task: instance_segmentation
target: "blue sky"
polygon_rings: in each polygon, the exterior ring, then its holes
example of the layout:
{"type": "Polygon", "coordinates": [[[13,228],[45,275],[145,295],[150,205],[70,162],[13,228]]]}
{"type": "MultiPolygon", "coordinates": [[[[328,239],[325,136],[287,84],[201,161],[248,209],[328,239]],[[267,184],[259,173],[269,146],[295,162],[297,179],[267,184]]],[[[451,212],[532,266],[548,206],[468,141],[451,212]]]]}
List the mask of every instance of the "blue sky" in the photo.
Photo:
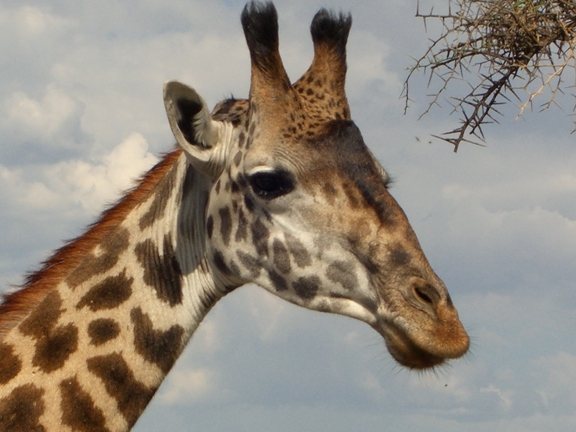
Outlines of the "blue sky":
{"type": "MultiPolygon", "coordinates": [[[[576,429],[576,242],[576,142],[571,134],[573,99],[559,98],[560,107],[516,119],[516,106],[506,107],[499,125],[486,127],[487,148],[464,145],[456,155],[448,145],[429,137],[455,127],[457,118],[449,115],[447,103],[418,122],[418,116],[426,107],[426,76],[415,77],[412,104],[405,116],[400,95],[407,68],[425,48],[428,36],[415,16],[416,1],[387,1],[279,0],[280,42],[285,65],[293,81],[305,71],[313,55],[308,27],[314,13],[323,6],[352,12],[354,21],[349,43],[347,90],[353,116],[371,149],[396,180],[392,192],[404,208],[434,268],[446,283],[472,339],[471,354],[434,374],[412,374],[395,365],[377,334],[366,325],[346,318],[310,312],[285,303],[254,286],[244,287],[223,300],[211,312],[134,430],[139,431],[382,431],[563,431],[576,429]]],[[[17,283],[65,239],[75,236],[140,173],[150,167],[173,142],[163,108],[161,90],[164,81],[176,78],[196,88],[211,105],[231,94],[246,97],[249,84],[249,57],[238,20],[244,1],[167,0],[76,2],[65,0],[0,0],[0,280],[4,287],[17,283]]]]}

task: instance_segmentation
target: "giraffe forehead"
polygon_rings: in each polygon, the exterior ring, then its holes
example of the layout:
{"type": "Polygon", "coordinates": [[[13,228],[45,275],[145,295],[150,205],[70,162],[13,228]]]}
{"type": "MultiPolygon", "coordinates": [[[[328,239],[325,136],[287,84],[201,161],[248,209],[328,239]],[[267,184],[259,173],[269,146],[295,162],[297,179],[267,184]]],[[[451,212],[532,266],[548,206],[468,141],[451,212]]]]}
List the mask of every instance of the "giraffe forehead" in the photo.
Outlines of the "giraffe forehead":
{"type": "MultiPolygon", "coordinates": [[[[287,97],[282,109],[275,110],[274,116],[267,115],[266,109],[260,109],[258,105],[248,100],[231,98],[223,100],[216,105],[212,112],[212,116],[214,120],[231,122],[234,127],[243,129],[250,139],[254,139],[258,135],[263,135],[270,141],[280,144],[278,141],[297,143],[315,138],[324,133],[325,125],[334,120],[341,120],[349,118],[349,112],[347,106],[342,106],[344,101],[340,101],[334,97],[325,85],[328,81],[323,77],[316,77],[309,72],[306,77],[293,85],[289,91],[292,97],[287,97]],[[262,122],[266,127],[260,126],[262,122]]],[[[241,142],[240,148],[245,144],[241,142]]]]}
{"type": "Polygon", "coordinates": [[[300,145],[296,145],[296,149],[289,153],[305,162],[299,164],[304,168],[300,176],[304,180],[323,178],[339,178],[342,183],[379,193],[386,188],[387,178],[383,175],[384,171],[379,167],[366,146],[359,130],[352,121],[344,120],[325,122],[318,135],[306,140],[300,145]]]}
{"type": "Polygon", "coordinates": [[[300,103],[295,106],[287,106],[284,114],[267,123],[267,128],[262,128],[256,121],[261,114],[247,100],[229,99],[220,102],[212,112],[213,118],[223,121],[229,121],[240,130],[238,148],[232,153],[233,166],[238,167],[244,160],[244,169],[249,171],[255,167],[267,167],[276,168],[280,166],[291,169],[306,189],[322,188],[332,190],[336,187],[344,188],[349,198],[353,189],[357,197],[351,201],[359,200],[372,207],[381,216],[385,214],[388,207],[386,188],[389,179],[383,169],[379,167],[370,153],[357,126],[351,120],[344,120],[349,113],[337,114],[331,118],[324,111],[315,109],[314,100],[330,98],[329,92],[321,93],[326,81],[311,75],[295,84],[294,88],[299,95],[300,103]]]}

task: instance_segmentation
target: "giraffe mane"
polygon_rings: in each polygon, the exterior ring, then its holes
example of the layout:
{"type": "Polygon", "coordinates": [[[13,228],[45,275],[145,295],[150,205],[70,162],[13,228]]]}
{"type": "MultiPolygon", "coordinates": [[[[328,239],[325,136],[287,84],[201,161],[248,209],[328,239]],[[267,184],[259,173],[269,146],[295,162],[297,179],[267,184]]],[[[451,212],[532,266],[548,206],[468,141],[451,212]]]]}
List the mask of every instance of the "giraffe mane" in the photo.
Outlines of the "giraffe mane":
{"type": "Polygon", "coordinates": [[[102,239],[106,235],[120,223],[134,207],[143,201],[174,165],[181,154],[182,149],[177,149],[164,156],[162,160],[140,178],[129,192],[118,201],[102,213],[98,220],[89,226],[83,234],[69,241],[51,255],[47,260],[43,262],[41,268],[28,274],[23,284],[17,287],[17,291],[2,295],[0,306],[0,342],[11,328],[18,324],[21,320],[43,300],[50,290],[54,287],[75,268],[78,266],[87,253],[91,251],[102,239]]]}

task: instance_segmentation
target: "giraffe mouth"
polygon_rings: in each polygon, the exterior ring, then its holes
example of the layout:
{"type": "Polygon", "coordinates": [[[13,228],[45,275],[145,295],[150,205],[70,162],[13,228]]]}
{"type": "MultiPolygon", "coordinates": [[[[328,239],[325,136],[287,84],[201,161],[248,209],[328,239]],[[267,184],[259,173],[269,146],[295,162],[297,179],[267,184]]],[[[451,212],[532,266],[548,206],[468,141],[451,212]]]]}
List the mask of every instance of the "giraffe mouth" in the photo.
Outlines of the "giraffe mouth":
{"type": "Polygon", "coordinates": [[[446,358],[432,353],[420,347],[407,336],[403,331],[393,325],[385,327],[381,333],[384,337],[387,349],[395,360],[401,365],[410,369],[417,369],[419,370],[433,368],[440,365],[446,361],[446,358]]]}
{"type": "Polygon", "coordinates": [[[380,334],[384,337],[387,349],[395,360],[401,365],[411,369],[429,369],[444,364],[447,360],[462,357],[469,349],[469,338],[459,320],[452,320],[442,323],[436,323],[433,329],[412,331],[401,324],[401,322],[388,322],[378,329],[380,334]]]}

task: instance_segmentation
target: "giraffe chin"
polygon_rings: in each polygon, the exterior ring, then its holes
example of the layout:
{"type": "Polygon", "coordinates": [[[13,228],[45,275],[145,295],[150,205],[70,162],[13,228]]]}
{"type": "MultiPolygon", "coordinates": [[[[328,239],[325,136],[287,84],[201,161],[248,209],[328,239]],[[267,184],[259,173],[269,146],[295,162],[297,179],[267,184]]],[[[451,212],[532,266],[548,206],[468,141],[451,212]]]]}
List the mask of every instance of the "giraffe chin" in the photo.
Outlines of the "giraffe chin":
{"type": "Polygon", "coordinates": [[[412,341],[404,331],[391,325],[386,327],[380,332],[383,336],[388,350],[394,359],[401,365],[410,369],[422,370],[429,369],[442,365],[449,358],[454,358],[462,355],[452,355],[444,357],[432,353],[422,348],[412,341]]]}

